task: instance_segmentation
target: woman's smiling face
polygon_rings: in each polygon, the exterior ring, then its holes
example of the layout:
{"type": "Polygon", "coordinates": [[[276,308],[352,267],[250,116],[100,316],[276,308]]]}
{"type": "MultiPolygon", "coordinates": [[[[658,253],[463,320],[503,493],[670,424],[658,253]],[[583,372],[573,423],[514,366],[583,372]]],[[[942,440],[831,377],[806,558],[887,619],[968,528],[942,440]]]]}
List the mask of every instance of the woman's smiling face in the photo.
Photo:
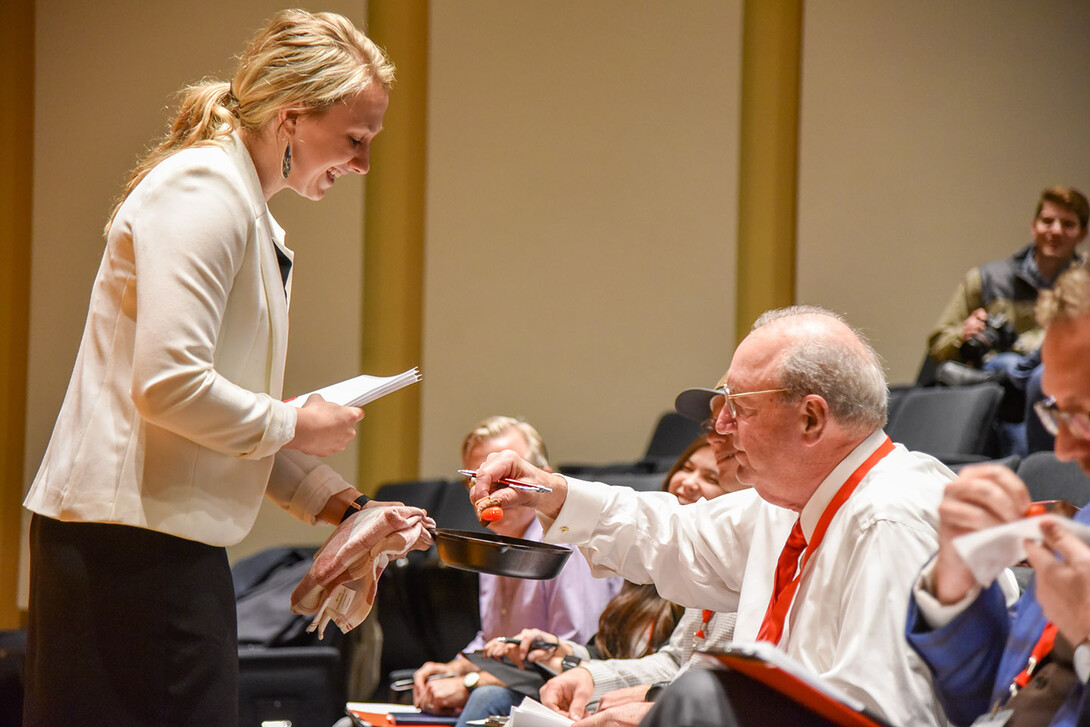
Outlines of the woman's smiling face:
{"type": "Polygon", "coordinates": [[[365,174],[369,171],[371,142],[382,129],[383,118],[389,102],[388,92],[381,83],[374,82],[356,95],[317,113],[299,114],[293,117],[293,130],[290,134],[291,152],[291,171],[284,183],[302,196],[312,200],[320,200],[339,177],[350,173],[365,174]]]}
{"type": "Polygon", "coordinates": [[[690,504],[702,498],[711,499],[723,494],[725,490],[720,486],[716,458],[711,446],[704,446],[692,453],[670,479],[667,490],[676,496],[682,504],[690,504]]]}

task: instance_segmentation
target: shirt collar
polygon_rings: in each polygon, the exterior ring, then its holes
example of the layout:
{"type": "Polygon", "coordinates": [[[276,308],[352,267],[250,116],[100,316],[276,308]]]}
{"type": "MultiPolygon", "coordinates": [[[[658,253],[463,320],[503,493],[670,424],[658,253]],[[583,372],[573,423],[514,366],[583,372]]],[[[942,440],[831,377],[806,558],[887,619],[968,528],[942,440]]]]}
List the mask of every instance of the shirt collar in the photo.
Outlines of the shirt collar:
{"type": "Polygon", "coordinates": [[[864,463],[882,444],[887,436],[880,427],[869,435],[836,466],[817,488],[805,505],[800,515],[800,521],[805,538],[810,542],[817,524],[828,505],[841,487],[858,467],[864,463]]]}
{"type": "Polygon", "coordinates": [[[1041,273],[1036,262],[1033,250],[1022,259],[1021,273],[1032,282],[1037,288],[1042,289],[1050,288],[1053,281],[1045,279],[1041,273]]]}

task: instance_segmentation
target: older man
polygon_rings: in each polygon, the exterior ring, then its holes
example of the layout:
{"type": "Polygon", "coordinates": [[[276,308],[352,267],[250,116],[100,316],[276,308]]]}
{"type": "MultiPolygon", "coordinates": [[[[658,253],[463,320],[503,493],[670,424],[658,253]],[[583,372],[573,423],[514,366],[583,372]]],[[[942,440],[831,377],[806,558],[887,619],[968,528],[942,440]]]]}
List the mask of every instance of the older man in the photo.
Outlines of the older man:
{"type": "MultiPolygon", "coordinates": [[[[908,639],[933,669],[943,702],[953,723],[966,725],[991,710],[991,725],[1090,725],[1090,703],[1085,685],[1090,675],[1090,548],[1047,517],[1041,527],[1044,545],[1027,543],[1028,560],[1035,570],[1035,581],[1023,595],[1010,616],[996,584],[981,589],[951,543],[954,537],[1022,518],[1031,500],[1024,484],[1007,468],[983,465],[966,469],[947,489],[940,510],[940,546],[934,562],[922,572],[914,591],[908,621],[908,639]]],[[[1045,363],[1043,389],[1050,396],[1037,408],[1044,425],[1055,434],[1055,453],[1061,460],[1075,460],[1084,472],[1090,472],[1090,271],[1077,267],[1063,275],[1052,290],[1043,294],[1037,312],[1046,330],[1041,352],[1045,363]]],[[[1090,524],[1090,508],[1083,508],[1074,519],[1090,524]]]]}
{"type": "MultiPolygon", "coordinates": [[[[541,472],[510,452],[493,455],[481,466],[471,497],[479,507],[532,503],[547,526],[546,541],[577,543],[595,567],[641,582],[654,582],[663,596],[687,606],[737,612],[736,640],[767,640],[895,725],[944,724],[926,669],[903,641],[903,607],[914,576],[936,546],[937,506],[952,474],[936,460],[892,444],[882,430],[886,415],[887,388],[879,358],[862,337],[831,312],[811,307],[798,307],[765,313],[739,347],[710,404],[716,431],[734,433],[739,480],[754,488],[690,506],[683,518],[668,497],[655,493],[636,493],[541,472]],[[551,486],[550,494],[532,494],[495,485],[500,476],[527,479],[551,486]]],[[[708,672],[692,672],[671,686],[643,724],[714,725],[769,722],[759,703],[746,715],[728,700],[713,697],[702,682],[691,699],[685,692],[686,681],[704,680],[708,672]]],[[[785,703],[775,707],[778,720],[792,707],[785,703]]]]}

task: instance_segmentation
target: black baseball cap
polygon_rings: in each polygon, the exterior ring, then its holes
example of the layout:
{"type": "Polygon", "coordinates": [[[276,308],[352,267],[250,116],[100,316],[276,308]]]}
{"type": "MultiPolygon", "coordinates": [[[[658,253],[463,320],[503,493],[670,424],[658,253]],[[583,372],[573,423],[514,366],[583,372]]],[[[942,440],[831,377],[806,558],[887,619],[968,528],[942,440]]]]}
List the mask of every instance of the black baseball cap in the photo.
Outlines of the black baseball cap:
{"type": "Polygon", "coordinates": [[[698,388],[685,389],[676,397],[674,406],[677,412],[687,418],[702,423],[711,417],[711,402],[714,397],[724,395],[723,389],[698,388]]]}

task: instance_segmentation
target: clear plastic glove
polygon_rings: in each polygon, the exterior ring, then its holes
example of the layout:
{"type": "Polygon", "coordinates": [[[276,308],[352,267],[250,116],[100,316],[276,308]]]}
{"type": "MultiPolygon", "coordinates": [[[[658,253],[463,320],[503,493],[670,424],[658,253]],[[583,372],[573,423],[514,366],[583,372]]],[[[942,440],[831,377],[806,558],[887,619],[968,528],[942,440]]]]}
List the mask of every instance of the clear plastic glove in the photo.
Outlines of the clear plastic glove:
{"type": "Polygon", "coordinates": [[[320,637],[330,620],[346,632],[363,621],[373,605],[379,577],[390,560],[402,557],[410,551],[429,548],[433,541],[428,530],[436,528],[434,522],[422,509],[400,505],[368,507],[353,514],[338,526],[315,556],[314,563],[292,594],[292,612],[301,614],[317,613],[308,630],[318,629],[320,637]]]}

